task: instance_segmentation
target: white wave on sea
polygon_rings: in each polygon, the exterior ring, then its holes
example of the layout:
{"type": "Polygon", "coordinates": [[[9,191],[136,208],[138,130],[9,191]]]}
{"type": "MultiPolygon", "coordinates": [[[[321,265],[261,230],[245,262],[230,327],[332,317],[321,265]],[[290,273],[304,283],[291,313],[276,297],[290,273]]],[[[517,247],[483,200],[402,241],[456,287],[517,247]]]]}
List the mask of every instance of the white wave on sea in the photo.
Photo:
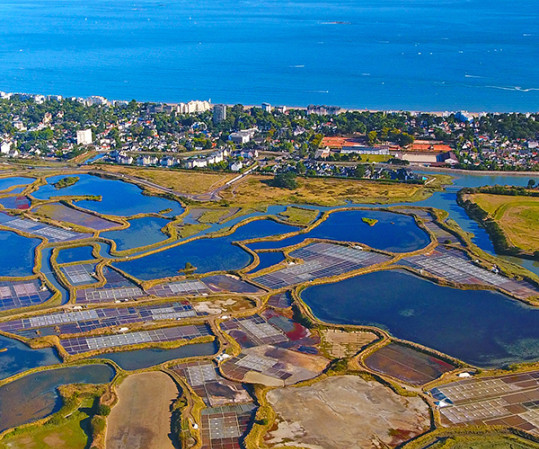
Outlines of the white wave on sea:
{"type": "Polygon", "coordinates": [[[476,75],[464,74],[465,78],[476,78],[478,79],[485,78],[484,76],[480,76],[476,75]]]}
{"type": "Polygon", "coordinates": [[[539,91],[539,88],[525,88],[518,86],[502,86],[487,85],[482,87],[489,88],[503,90],[509,91],[524,92],[528,92],[539,91]]]}

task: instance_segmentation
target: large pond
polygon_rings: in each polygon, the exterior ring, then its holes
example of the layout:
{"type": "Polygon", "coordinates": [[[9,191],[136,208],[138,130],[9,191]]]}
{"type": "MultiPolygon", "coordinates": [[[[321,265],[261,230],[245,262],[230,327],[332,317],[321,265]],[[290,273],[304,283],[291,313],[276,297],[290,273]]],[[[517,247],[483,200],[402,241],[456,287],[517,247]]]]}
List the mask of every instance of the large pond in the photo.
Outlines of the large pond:
{"type": "Polygon", "coordinates": [[[95,211],[100,213],[119,216],[130,216],[142,213],[156,213],[168,209],[172,209],[169,215],[178,215],[184,210],[179,203],[164,198],[144,195],[141,188],[133,184],[117,180],[106,179],[91,175],[79,174],[80,181],[66,188],[56,189],[53,184],[67,176],[61,175],[47,178],[48,184],[40,188],[31,195],[38,199],[47,199],[60,196],[93,195],[102,196],[101,201],[91,201],[83,200],[76,203],[80,207],[95,211]]]}
{"type": "Polygon", "coordinates": [[[387,330],[396,337],[423,344],[478,366],[499,366],[508,363],[539,360],[539,309],[530,307],[496,292],[476,290],[462,290],[441,286],[403,271],[382,271],[351,278],[340,282],[309,287],[302,294],[303,299],[317,317],[328,322],[342,324],[373,325],[387,330]]]}
{"type": "Polygon", "coordinates": [[[172,360],[191,357],[202,356],[207,356],[215,354],[219,348],[215,342],[210,342],[208,343],[188,344],[178,348],[168,349],[150,348],[131,351],[125,351],[95,356],[91,358],[108,359],[114,361],[122,368],[126,370],[134,370],[141,369],[157,365],[172,360]]]}
{"type": "Polygon", "coordinates": [[[22,276],[29,276],[33,274],[34,261],[35,257],[35,248],[40,244],[41,240],[33,238],[27,238],[10,231],[0,231],[0,270],[1,276],[11,276],[15,277],[22,276]]]}
{"type": "Polygon", "coordinates": [[[7,178],[0,178],[0,191],[6,190],[12,187],[17,186],[27,185],[36,180],[32,178],[22,177],[9,177],[7,178]]]}
{"type": "Polygon", "coordinates": [[[144,217],[128,221],[131,226],[122,230],[102,232],[99,236],[116,241],[117,250],[127,250],[157,243],[167,239],[169,237],[160,230],[170,222],[167,219],[155,217],[144,217]]]}
{"type": "Polygon", "coordinates": [[[203,238],[137,259],[114,264],[119,268],[140,279],[147,280],[157,278],[161,278],[178,275],[178,271],[184,268],[187,261],[197,268],[197,273],[202,273],[221,270],[236,270],[247,266],[252,260],[253,256],[231,242],[255,238],[282,234],[297,231],[298,228],[266,219],[251,222],[240,227],[232,235],[216,238],[203,238]]]}
{"type": "Polygon", "coordinates": [[[260,249],[281,248],[299,243],[308,238],[318,238],[363,243],[374,248],[397,252],[405,252],[417,250],[427,245],[430,241],[429,235],[417,226],[413,217],[389,212],[362,210],[352,210],[332,213],[326,220],[309,232],[275,242],[262,242],[249,245],[253,249],[260,249]],[[361,220],[367,218],[379,220],[373,227],[361,220]]]}
{"type": "Polygon", "coordinates": [[[63,404],[56,389],[61,385],[78,383],[101,384],[110,382],[114,376],[114,371],[109,365],[101,364],[96,364],[77,367],[63,368],[34,373],[0,387],[0,432],[23,424],[41,419],[59,410],[63,404]]]}
{"type": "Polygon", "coordinates": [[[90,260],[94,259],[92,246],[82,246],[78,247],[74,247],[59,250],[56,261],[61,264],[79,261],[90,260]]]}
{"type": "Polygon", "coordinates": [[[33,368],[57,364],[61,362],[54,349],[50,348],[42,349],[32,349],[20,341],[0,336],[0,365],[0,380],[33,368]]]}

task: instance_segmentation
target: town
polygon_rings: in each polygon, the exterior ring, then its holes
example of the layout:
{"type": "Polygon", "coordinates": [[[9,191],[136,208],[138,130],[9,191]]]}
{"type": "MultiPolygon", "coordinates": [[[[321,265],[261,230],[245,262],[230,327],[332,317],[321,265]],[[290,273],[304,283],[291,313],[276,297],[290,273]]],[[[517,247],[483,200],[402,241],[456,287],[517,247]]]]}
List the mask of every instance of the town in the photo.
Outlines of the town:
{"type": "Polygon", "coordinates": [[[435,113],[388,111],[347,111],[335,106],[310,106],[303,108],[274,107],[267,103],[255,106],[212,104],[209,100],[175,104],[111,101],[99,96],[84,98],[64,98],[57,96],[0,93],[0,154],[10,160],[37,160],[164,167],[211,171],[254,172],[272,174],[291,172],[307,176],[324,176],[395,180],[420,183],[421,179],[405,166],[444,167],[474,170],[533,171],[539,170],[538,138],[539,130],[538,114],[445,112],[435,113]]]}

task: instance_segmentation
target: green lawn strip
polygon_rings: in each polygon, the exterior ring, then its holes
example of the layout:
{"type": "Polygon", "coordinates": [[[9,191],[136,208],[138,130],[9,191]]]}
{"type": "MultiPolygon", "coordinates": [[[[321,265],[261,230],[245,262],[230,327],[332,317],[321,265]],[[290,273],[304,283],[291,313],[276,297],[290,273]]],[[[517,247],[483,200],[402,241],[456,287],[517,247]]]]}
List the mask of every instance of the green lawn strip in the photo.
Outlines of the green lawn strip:
{"type": "Polygon", "coordinates": [[[202,214],[198,219],[198,223],[211,224],[218,223],[223,217],[229,213],[229,211],[225,209],[217,209],[213,210],[207,210],[202,213],[202,214]]]}
{"type": "Polygon", "coordinates": [[[285,211],[280,213],[279,215],[286,218],[286,221],[295,224],[306,226],[315,220],[319,213],[318,210],[313,209],[309,209],[293,206],[289,206],[285,211]]]}
{"type": "Polygon", "coordinates": [[[195,235],[211,227],[210,226],[209,224],[199,223],[201,224],[185,224],[178,228],[178,236],[183,239],[183,238],[187,238],[195,235]]]}

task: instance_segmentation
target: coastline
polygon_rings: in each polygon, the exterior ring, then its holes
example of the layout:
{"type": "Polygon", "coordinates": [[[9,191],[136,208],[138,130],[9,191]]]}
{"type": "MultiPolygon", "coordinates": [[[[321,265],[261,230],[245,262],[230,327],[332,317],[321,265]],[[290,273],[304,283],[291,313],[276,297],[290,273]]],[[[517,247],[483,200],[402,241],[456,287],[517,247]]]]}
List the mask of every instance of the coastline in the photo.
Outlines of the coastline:
{"type": "MultiPolygon", "coordinates": [[[[468,114],[476,118],[484,114],[538,114],[539,110],[488,110],[490,109],[479,110],[471,109],[465,105],[458,108],[452,107],[448,107],[443,110],[439,108],[433,110],[426,108],[407,108],[398,106],[389,108],[369,107],[359,107],[341,106],[333,102],[320,102],[314,101],[307,104],[301,105],[292,105],[281,102],[272,103],[270,106],[274,107],[283,107],[289,110],[307,110],[309,105],[330,106],[339,107],[339,113],[355,112],[376,113],[397,113],[428,114],[438,116],[442,116],[460,111],[464,111],[468,114]]],[[[46,97],[56,97],[84,99],[89,95],[80,96],[64,94],[41,93],[21,92],[23,91],[12,92],[4,91],[0,88],[0,93],[11,95],[34,96],[42,95],[46,97]]],[[[154,100],[141,100],[135,99],[136,103],[147,103],[174,106],[191,101],[205,101],[192,98],[180,101],[154,100]]],[[[213,105],[222,104],[228,107],[233,107],[239,104],[245,109],[250,109],[254,107],[260,107],[266,100],[261,98],[260,103],[242,103],[212,102],[210,98],[208,101],[213,105]]],[[[93,94],[89,97],[96,96],[102,97],[112,104],[115,102],[128,102],[134,99],[118,98],[109,99],[98,94],[93,94]]]]}

